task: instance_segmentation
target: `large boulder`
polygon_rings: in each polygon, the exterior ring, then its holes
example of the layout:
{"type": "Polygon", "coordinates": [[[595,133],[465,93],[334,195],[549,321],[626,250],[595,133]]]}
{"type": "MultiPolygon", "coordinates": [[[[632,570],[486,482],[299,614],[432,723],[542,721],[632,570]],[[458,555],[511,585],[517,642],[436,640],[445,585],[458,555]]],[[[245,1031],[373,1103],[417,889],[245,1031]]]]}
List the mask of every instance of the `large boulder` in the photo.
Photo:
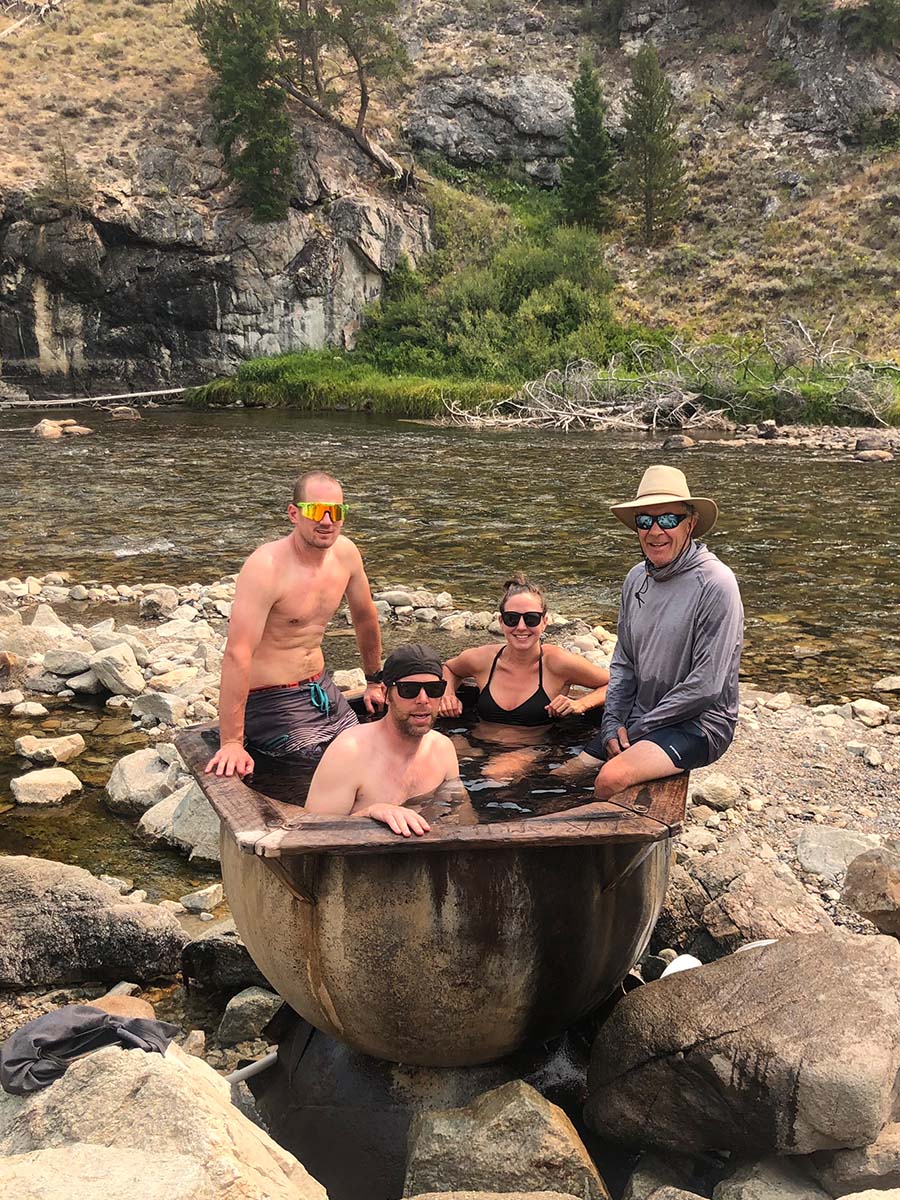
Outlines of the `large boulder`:
{"type": "Polygon", "coordinates": [[[182,957],[182,968],[185,976],[214,991],[235,991],[252,986],[271,987],[254,962],[236,930],[234,921],[230,918],[212,926],[185,946],[182,957]]]}
{"type": "Polygon", "coordinates": [[[627,994],[601,1029],[593,1047],[586,1118],[600,1135],[626,1142],[685,1152],[721,1150],[751,1154],[803,1154],[818,1150],[861,1146],[873,1141],[892,1116],[900,1066],[900,945],[892,939],[836,933],[794,936],[767,946],[746,950],[709,965],[672,975],[627,994]]]}
{"type": "Polygon", "coordinates": [[[413,1119],[409,1132],[407,1170],[404,1195],[408,1197],[427,1192],[564,1190],[587,1200],[609,1200],[606,1187],[567,1115],[522,1080],[516,1080],[483,1094],[466,1108],[422,1112],[413,1119]]]}
{"type": "Polygon", "coordinates": [[[481,166],[513,162],[539,182],[551,184],[559,180],[559,161],[566,153],[566,132],[573,116],[570,90],[565,82],[537,73],[482,79],[466,71],[454,76],[445,75],[427,82],[415,97],[408,122],[408,133],[415,146],[438,152],[457,164],[481,166]]]}
{"type": "Polygon", "coordinates": [[[153,748],[145,748],[123,757],[115,764],[106,788],[106,805],[114,812],[128,815],[141,814],[172,793],[178,787],[181,770],[178,763],[167,761],[153,748]]]}
{"type": "Polygon", "coordinates": [[[853,859],[848,868],[841,897],[841,902],[867,918],[883,933],[900,936],[900,849],[889,847],[867,850],[853,859]]]}
{"type": "Polygon", "coordinates": [[[116,982],[125,979],[143,980],[175,975],[180,967],[181,953],[188,937],[174,916],[156,905],[125,902],[117,891],[81,868],[36,858],[11,856],[0,858],[0,988],[14,988],[102,980],[116,982]]]}
{"type": "Polygon", "coordinates": [[[196,783],[190,781],[145,812],[138,825],[139,832],[153,842],[161,842],[189,854],[190,860],[211,863],[219,863],[219,819],[196,783]]]}
{"type": "Polygon", "coordinates": [[[164,1055],[110,1046],[75,1061],[51,1087],[22,1097],[0,1093],[0,1155],[0,1194],[39,1200],[110,1200],[114,1196],[135,1200],[327,1200],[326,1192],[306,1171],[304,1167],[231,1104],[230,1086],[210,1067],[172,1044],[164,1055]]]}
{"type": "Polygon", "coordinates": [[[834,930],[834,925],[821,903],[806,890],[787,865],[781,863],[769,846],[752,847],[745,838],[736,838],[725,845],[720,853],[699,859],[692,867],[694,878],[710,897],[710,902],[704,909],[702,919],[706,931],[716,943],[720,952],[733,950],[747,942],[808,932],[834,930]]]}

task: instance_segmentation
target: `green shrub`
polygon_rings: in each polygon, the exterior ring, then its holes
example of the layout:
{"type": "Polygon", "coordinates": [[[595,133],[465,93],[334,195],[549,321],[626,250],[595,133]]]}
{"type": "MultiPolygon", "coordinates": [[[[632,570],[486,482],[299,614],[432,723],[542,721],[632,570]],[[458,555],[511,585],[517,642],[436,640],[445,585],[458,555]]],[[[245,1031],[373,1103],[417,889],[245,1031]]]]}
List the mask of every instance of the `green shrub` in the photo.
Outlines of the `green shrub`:
{"type": "Polygon", "coordinates": [[[842,13],[840,25],[842,33],[850,44],[865,52],[872,53],[880,50],[889,51],[900,45],[900,0],[868,0],[865,4],[849,9],[842,13]]]}

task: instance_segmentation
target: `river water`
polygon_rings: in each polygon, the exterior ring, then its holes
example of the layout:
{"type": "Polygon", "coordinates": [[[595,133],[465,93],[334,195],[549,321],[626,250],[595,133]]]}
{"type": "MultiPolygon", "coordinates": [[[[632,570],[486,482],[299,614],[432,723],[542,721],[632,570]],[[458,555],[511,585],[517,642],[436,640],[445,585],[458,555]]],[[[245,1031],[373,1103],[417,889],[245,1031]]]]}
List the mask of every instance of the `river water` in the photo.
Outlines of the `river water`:
{"type": "MultiPolygon", "coordinates": [[[[460,606],[492,607],[507,575],[521,568],[546,587],[552,606],[565,614],[614,624],[621,578],[636,559],[637,539],[609,515],[608,503],[633,495],[643,469],[660,459],[659,437],[581,432],[478,432],[350,415],[311,416],[279,410],[195,412],[160,407],[137,422],[112,422],[107,413],[80,413],[96,431],[94,436],[52,443],[29,435],[32,414],[2,413],[0,577],[67,569],[75,580],[206,582],[237,570],[250,548],[287,530],[284,512],[293,475],[319,465],[343,479],[351,511],[345,530],[362,548],[374,587],[405,583],[449,589],[460,606]]],[[[873,681],[900,668],[900,463],[862,464],[776,442],[733,448],[722,440],[667,458],[686,469],[694,493],[715,497],[722,512],[709,546],[737,572],[748,617],[743,675],[761,685],[823,696],[870,694],[873,681]]]]}
{"type": "MultiPolygon", "coordinates": [[[[508,574],[521,568],[546,587],[551,605],[565,614],[614,624],[621,579],[637,557],[637,538],[610,517],[608,503],[633,495],[643,469],[660,458],[657,438],[541,432],[480,433],[354,416],[313,417],[282,411],[195,412],[159,408],[137,422],[112,422],[104,412],[86,415],[93,437],[46,442],[28,433],[33,414],[1,413],[0,577],[68,570],[77,581],[206,583],[237,570],[250,548],[287,530],[285,510],[293,475],[317,465],[341,477],[351,509],[346,531],[362,546],[373,585],[414,584],[452,591],[458,606],[492,607],[508,574]]],[[[678,457],[696,493],[717,498],[723,516],[708,542],[738,574],[748,615],[743,675],[761,685],[829,698],[872,694],[872,683],[883,674],[900,672],[900,516],[898,464],[860,464],[773,443],[736,448],[714,441],[678,457]]],[[[145,736],[91,702],[63,704],[51,698],[49,717],[0,724],[0,852],[33,854],[133,878],[154,898],[174,898],[210,880],[210,873],[134,840],[134,820],[112,816],[101,801],[114,760],[146,743],[145,736]],[[6,808],[10,777],[22,773],[14,737],[82,731],[88,749],[74,765],[86,788],[78,797],[50,810],[6,808]]],[[[472,758],[474,799],[486,818],[508,816],[516,797],[477,781],[482,765],[472,758]]],[[[338,623],[325,643],[332,667],[356,665],[355,644],[345,624],[338,623]]],[[[109,613],[72,604],[65,619],[91,621],[109,613]]],[[[429,634],[445,654],[464,644],[463,639],[429,634]]],[[[410,635],[399,628],[385,630],[388,648],[410,635]]],[[[121,620],[134,620],[134,608],[117,612],[121,620]]]]}

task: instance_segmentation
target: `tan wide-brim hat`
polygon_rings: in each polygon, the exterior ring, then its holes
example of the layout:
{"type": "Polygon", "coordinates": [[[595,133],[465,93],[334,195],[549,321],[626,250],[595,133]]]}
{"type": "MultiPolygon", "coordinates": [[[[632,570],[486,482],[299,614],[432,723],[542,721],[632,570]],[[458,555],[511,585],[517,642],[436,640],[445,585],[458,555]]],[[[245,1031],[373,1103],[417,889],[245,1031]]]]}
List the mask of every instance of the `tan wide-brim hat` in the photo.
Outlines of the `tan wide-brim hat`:
{"type": "Polygon", "coordinates": [[[630,529],[635,530],[635,517],[637,512],[649,506],[676,502],[692,504],[697,514],[697,523],[694,530],[695,536],[701,536],[714,528],[718,515],[718,507],[712,499],[692,496],[684,474],[680,469],[663,465],[654,465],[647,468],[641,480],[636,497],[633,501],[622,502],[611,506],[612,513],[630,529]]]}

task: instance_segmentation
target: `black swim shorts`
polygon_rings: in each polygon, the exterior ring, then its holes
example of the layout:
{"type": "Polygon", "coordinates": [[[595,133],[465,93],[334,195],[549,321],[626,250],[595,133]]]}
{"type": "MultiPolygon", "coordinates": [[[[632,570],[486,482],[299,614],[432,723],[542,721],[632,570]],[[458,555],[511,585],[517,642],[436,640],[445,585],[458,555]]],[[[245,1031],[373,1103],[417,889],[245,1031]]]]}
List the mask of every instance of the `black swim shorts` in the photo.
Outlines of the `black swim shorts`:
{"type": "MultiPolygon", "coordinates": [[[[654,730],[642,735],[637,741],[646,740],[658,745],[667,755],[675,766],[681,770],[688,771],[707,765],[710,758],[710,750],[707,738],[684,724],[678,724],[654,730]]],[[[583,752],[601,760],[606,760],[605,744],[599,735],[583,747],[583,752]]]]}
{"type": "Polygon", "coordinates": [[[312,679],[281,687],[271,687],[252,690],[248,697],[245,715],[246,742],[251,754],[255,748],[271,756],[298,756],[316,763],[330,743],[341,731],[358,723],[357,717],[327,671],[312,679]]]}

